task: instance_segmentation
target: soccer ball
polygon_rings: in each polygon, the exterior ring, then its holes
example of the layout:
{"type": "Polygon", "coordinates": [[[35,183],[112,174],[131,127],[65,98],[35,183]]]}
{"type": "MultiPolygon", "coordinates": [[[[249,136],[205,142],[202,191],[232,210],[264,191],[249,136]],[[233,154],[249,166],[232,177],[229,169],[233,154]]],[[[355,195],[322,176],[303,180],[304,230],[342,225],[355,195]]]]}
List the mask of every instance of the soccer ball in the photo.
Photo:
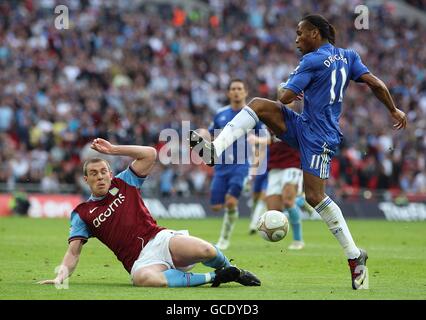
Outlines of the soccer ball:
{"type": "Polygon", "coordinates": [[[287,218],[282,212],[275,210],[269,210],[262,215],[259,219],[257,223],[257,229],[260,236],[267,241],[276,242],[281,240],[287,235],[289,227],[289,223],[287,218]]]}

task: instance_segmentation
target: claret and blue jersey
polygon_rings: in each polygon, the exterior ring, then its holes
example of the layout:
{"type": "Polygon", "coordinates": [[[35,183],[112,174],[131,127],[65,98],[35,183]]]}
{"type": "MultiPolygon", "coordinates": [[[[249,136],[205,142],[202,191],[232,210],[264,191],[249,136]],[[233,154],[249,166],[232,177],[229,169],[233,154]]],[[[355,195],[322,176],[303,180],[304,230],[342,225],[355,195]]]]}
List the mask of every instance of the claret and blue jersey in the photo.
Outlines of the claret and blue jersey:
{"type": "MultiPolygon", "coordinates": [[[[69,236],[69,240],[82,239],[80,240],[87,241],[92,235],[90,229],[87,224],[83,221],[77,212],[73,211],[71,214],[71,224],[69,236]]],[[[145,180],[145,178],[137,176],[129,167],[114,177],[122,180],[126,183],[137,188],[140,188],[145,180]]],[[[105,198],[107,196],[101,197],[94,197],[93,195],[86,201],[90,202],[95,201],[99,201],[105,198]]],[[[95,209],[89,213],[94,213],[97,209],[95,209]]],[[[110,192],[114,193],[113,187],[110,192]]],[[[97,223],[95,221],[94,225],[97,223]]]]}
{"type": "Polygon", "coordinates": [[[284,106],[283,111],[287,131],[280,137],[301,152],[302,169],[323,179],[328,178],[331,158],[336,151],[342,139],[342,135],[339,125],[344,94],[350,80],[357,81],[362,74],[369,73],[368,68],[363,64],[358,54],[354,50],[338,48],[328,43],[316,50],[303,56],[299,65],[290,76],[287,82],[282,84],[283,88],[288,89],[297,94],[304,93],[304,109],[300,115],[284,106]]]}
{"type": "Polygon", "coordinates": [[[92,197],[87,201],[80,204],[74,209],[71,215],[71,225],[69,241],[80,240],[84,242],[91,237],[95,237],[103,243],[114,252],[118,259],[129,273],[134,263],[139,256],[142,249],[157,233],[164,229],[158,225],[146,207],[140,194],[140,190],[145,178],[139,176],[130,167],[113,178],[108,192],[105,196],[98,198],[92,197]]]}

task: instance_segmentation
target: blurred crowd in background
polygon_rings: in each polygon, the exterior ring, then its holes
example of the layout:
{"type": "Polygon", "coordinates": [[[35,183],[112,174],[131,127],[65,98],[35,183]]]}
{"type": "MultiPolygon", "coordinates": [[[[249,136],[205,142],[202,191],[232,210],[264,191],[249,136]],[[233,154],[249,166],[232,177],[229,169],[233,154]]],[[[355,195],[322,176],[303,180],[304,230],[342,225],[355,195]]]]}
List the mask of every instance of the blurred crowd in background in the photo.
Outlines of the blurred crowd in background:
{"type": "Polygon", "coordinates": [[[421,10],[426,11],[426,0],[404,0],[404,2],[421,10]]]}
{"type": "MultiPolygon", "coordinates": [[[[58,3],[53,0],[28,1],[1,1],[0,6],[0,183],[12,191],[18,183],[40,184],[37,189],[44,192],[66,191],[75,192],[85,191],[80,165],[90,153],[88,144],[94,137],[103,137],[113,143],[151,145],[159,150],[164,143],[159,141],[160,130],[170,128],[182,131],[182,121],[189,121],[192,128],[207,127],[217,109],[227,104],[226,88],[231,77],[246,80],[250,97],[259,96],[275,99],[277,84],[286,80],[301,58],[295,47],[295,29],[302,16],[312,12],[323,13],[337,28],[337,45],[357,49],[365,64],[388,85],[397,105],[408,114],[409,124],[405,131],[394,131],[387,111],[364,85],[352,84],[347,91],[341,123],[344,139],[340,152],[333,161],[330,188],[339,196],[363,190],[392,190],[404,193],[426,193],[426,48],[425,25],[409,22],[395,18],[389,5],[370,6],[369,30],[355,30],[354,25],[354,8],[360,1],[309,1],[291,0],[206,1],[210,7],[209,14],[165,4],[158,5],[158,10],[147,9],[143,1],[70,0],[61,2],[69,7],[70,29],[56,30],[54,8],[58,3]]],[[[164,165],[159,162],[145,186],[147,193],[168,195],[208,194],[211,169],[205,166],[185,165],[164,165]]],[[[128,163],[128,158],[113,162],[114,171],[123,170],[128,163]]],[[[422,1],[406,1],[421,7],[422,1]]],[[[189,151],[176,146],[183,155],[189,151]]]]}

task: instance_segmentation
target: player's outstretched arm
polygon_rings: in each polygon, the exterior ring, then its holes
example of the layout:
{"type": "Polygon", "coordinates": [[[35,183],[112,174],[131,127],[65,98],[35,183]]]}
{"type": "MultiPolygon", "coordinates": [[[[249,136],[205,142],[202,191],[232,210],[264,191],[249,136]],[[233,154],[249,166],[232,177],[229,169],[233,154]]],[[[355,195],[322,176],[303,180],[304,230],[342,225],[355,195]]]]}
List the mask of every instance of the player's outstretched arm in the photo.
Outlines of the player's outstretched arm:
{"type": "Polygon", "coordinates": [[[70,242],[68,249],[64,257],[55,279],[39,281],[38,284],[62,284],[64,280],[68,278],[72,274],[76,267],[78,263],[82,248],[83,244],[81,240],[75,240],[70,242]]]}
{"type": "Polygon", "coordinates": [[[108,141],[101,138],[95,138],[92,143],[91,148],[101,153],[113,155],[126,156],[136,159],[131,164],[132,169],[139,175],[144,176],[148,174],[152,168],[155,163],[157,155],[155,148],[150,147],[146,146],[128,145],[113,145],[108,141]]]}
{"type": "Polygon", "coordinates": [[[388,89],[384,82],[372,74],[371,73],[367,73],[362,75],[359,79],[363,82],[367,84],[378,99],[386,106],[390,113],[392,117],[395,121],[394,128],[399,129],[405,128],[407,124],[407,118],[405,113],[396,107],[388,89]]]}

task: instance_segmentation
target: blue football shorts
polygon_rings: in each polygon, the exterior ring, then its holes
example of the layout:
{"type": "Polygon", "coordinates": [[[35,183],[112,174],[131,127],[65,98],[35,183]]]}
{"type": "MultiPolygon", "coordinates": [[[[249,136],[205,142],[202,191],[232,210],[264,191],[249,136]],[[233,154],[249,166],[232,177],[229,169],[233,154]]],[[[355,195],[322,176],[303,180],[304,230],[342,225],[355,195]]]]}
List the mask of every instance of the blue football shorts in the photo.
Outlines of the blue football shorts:
{"type": "Polygon", "coordinates": [[[247,176],[247,171],[242,172],[236,171],[221,175],[214,174],[211,184],[211,188],[210,205],[225,204],[225,198],[226,194],[229,194],[236,198],[240,197],[243,187],[245,179],[247,176]]]}
{"type": "Polygon", "coordinates": [[[282,110],[286,125],[287,131],[283,134],[279,138],[287,143],[294,148],[300,150],[301,164],[302,170],[323,179],[328,179],[330,172],[331,159],[337,150],[338,145],[330,145],[327,141],[327,137],[316,132],[315,127],[309,122],[303,120],[299,114],[283,105],[282,110]]]}

